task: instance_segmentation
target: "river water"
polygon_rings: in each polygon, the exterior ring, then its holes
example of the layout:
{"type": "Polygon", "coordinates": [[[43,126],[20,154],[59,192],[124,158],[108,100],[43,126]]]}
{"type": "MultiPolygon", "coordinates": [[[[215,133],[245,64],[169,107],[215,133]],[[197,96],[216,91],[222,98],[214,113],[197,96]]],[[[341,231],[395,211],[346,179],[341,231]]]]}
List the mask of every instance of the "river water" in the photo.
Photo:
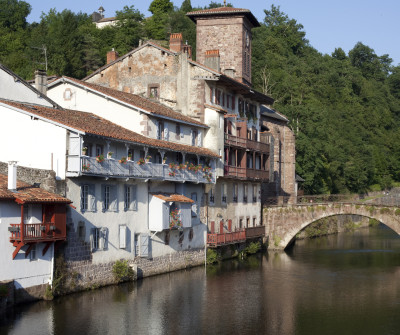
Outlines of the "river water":
{"type": "Polygon", "coordinates": [[[350,232],[311,240],[296,241],[295,246],[285,253],[266,253],[253,256],[242,261],[236,260],[224,262],[218,266],[206,268],[202,267],[149,278],[142,281],[66,296],[50,302],[38,302],[19,308],[5,320],[0,321],[0,334],[212,334],[340,334],[400,334],[400,237],[386,227],[381,225],[350,232]]]}

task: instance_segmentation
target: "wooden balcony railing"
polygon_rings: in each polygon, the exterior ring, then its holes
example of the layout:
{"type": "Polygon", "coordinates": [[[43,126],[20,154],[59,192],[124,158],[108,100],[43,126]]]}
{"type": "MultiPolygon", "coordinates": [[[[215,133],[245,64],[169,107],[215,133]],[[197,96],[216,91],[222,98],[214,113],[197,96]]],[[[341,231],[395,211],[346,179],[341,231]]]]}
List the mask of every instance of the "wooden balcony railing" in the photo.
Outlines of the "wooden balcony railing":
{"type": "Polygon", "coordinates": [[[270,180],[269,179],[269,171],[253,169],[249,169],[249,167],[246,171],[247,178],[252,179],[256,179],[266,181],[270,180]]]}
{"type": "Polygon", "coordinates": [[[246,241],[246,233],[244,229],[238,231],[225,233],[213,233],[207,234],[207,242],[208,246],[213,247],[221,246],[224,245],[237,243],[246,241]]]}
{"type": "Polygon", "coordinates": [[[229,146],[231,146],[238,147],[255,151],[264,152],[270,153],[270,137],[268,136],[263,136],[260,141],[255,141],[250,139],[238,137],[230,134],[225,134],[225,144],[229,146]]]}
{"type": "Polygon", "coordinates": [[[269,153],[270,151],[270,145],[265,143],[260,142],[247,139],[247,149],[249,149],[255,151],[265,152],[269,153]]]}
{"type": "Polygon", "coordinates": [[[225,133],[225,144],[230,146],[234,146],[244,148],[246,148],[247,139],[245,138],[238,137],[230,134],[225,133]]]}
{"type": "Polygon", "coordinates": [[[59,240],[66,240],[66,227],[65,222],[62,224],[57,224],[48,222],[50,223],[35,223],[29,224],[23,223],[21,228],[21,223],[15,224],[10,224],[9,230],[11,234],[10,241],[13,242],[26,242],[24,243],[33,242],[49,242],[59,240]]]}
{"type": "Polygon", "coordinates": [[[227,165],[225,165],[224,168],[224,175],[228,177],[245,178],[246,178],[246,168],[238,167],[227,165]]]}
{"type": "Polygon", "coordinates": [[[255,238],[265,236],[265,226],[257,226],[255,227],[251,227],[245,228],[245,234],[247,239],[251,238],[255,238]]]}
{"type": "MultiPolygon", "coordinates": [[[[176,168],[172,169],[166,164],[146,163],[140,166],[137,162],[129,161],[120,164],[118,160],[110,159],[106,159],[102,162],[97,162],[95,157],[82,156],[80,159],[80,165],[72,164],[68,164],[68,172],[74,172],[70,167],[70,165],[77,169],[81,174],[86,175],[106,176],[111,177],[130,177],[148,179],[158,179],[182,182],[187,181],[199,183],[215,183],[215,168],[208,171],[198,170],[200,171],[180,170],[176,168]]],[[[76,157],[69,157],[69,159],[73,159],[76,157]]]]}

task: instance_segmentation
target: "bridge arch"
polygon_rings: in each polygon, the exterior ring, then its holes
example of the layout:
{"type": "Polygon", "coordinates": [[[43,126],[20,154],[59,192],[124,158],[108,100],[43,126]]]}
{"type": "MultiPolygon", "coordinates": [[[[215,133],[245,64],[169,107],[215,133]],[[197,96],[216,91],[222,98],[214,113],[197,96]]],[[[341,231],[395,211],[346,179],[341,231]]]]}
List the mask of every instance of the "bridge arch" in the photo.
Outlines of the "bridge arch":
{"type": "Polygon", "coordinates": [[[358,215],[374,219],[384,224],[400,235],[400,209],[397,207],[391,207],[376,205],[353,203],[329,203],[325,204],[306,204],[268,207],[263,209],[263,221],[266,228],[266,235],[269,240],[268,248],[274,250],[283,250],[292,242],[297,234],[303,229],[312,223],[321,219],[338,215],[358,215]]]}

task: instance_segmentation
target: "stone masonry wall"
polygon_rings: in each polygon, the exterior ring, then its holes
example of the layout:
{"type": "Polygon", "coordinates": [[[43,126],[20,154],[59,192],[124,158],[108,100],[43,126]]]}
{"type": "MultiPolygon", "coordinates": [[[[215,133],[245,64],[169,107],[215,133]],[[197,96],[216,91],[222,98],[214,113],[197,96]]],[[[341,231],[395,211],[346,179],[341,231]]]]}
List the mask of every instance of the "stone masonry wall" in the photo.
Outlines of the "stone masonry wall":
{"type": "MultiPolygon", "coordinates": [[[[57,184],[54,171],[48,170],[37,169],[19,166],[17,168],[17,179],[25,182],[31,184],[40,183],[40,187],[50,192],[57,193],[60,189],[57,184]]],[[[0,162],[0,173],[3,174],[8,175],[8,163],[4,162],[0,162]]]]}

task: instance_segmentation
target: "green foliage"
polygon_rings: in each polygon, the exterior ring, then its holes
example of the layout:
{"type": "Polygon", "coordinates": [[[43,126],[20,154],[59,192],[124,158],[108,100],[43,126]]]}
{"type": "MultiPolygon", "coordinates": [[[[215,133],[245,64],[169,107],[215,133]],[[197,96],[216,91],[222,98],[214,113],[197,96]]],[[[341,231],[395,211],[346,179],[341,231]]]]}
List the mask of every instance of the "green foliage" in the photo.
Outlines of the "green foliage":
{"type": "Polygon", "coordinates": [[[369,220],[369,226],[373,226],[372,227],[379,225],[380,223],[378,220],[371,218],[369,220]]]}
{"type": "Polygon", "coordinates": [[[276,247],[278,247],[282,239],[278,235],[274,235],[273,238],[275,248],[276,247]]]}
{"type": "Polygon", "coordinates": [[[134,273],[127,260],[117,260],[113,266],[113,267],[112,271],[116,282],[121,282],[131,280],[133,280],[134,273]]]}
{"type": "Polygon", "coordinates": [[[400,216],[400,210],[398,207],[395,211],[395,215],[398,216],[400,216]]]}
{"type": "Polygon", "coordinates": [[[8,293],[9,293],[8,288],[9,287],[5,284],[0,284],[0,298],[3,297],[7,297],[8,293]]]}
{"type": "Polygon", "coordinates": [[[350,232],[355,230],[361,226],[361,223],[358,223],[358,224],[352,221],[347,221],[344,225],[344,230],[348,232],[350,232]]]}
{"type": "Polygon", "coordinates": [[[245,250],[247,254],[254,254],[258,252],[261,248],[261,243],[259,242],[251,242],[246,248],[246,250],[245,250]]]}
{"type": "Polygon", "coordinates": [[[46,287],[44,295],[44,300],[53,300],[54,298],[53,292],[51,286],[48,284],[46,287]]]}
{"type": "Polygon", "coordinates": [[[379,210],[380,214],[391,214],[392,212],[390,209],[385,207],[386,208],[382,208],[379,210]]]}
{"type": "Polygon", "coordinates": [[[207,249],[206,262],[207,266],[208,265],[214,264],[219,262],[220,258],[216,250],[212,249],[207,249]]]}
{"type": "Polygon", "coordinates": [[[167,13],[173,10],[173,4],[171,1],[167,0],[153,0],[150,5],[149,7],[149,11],[154,15],[154,14],[163,13],[167,13]]]}

